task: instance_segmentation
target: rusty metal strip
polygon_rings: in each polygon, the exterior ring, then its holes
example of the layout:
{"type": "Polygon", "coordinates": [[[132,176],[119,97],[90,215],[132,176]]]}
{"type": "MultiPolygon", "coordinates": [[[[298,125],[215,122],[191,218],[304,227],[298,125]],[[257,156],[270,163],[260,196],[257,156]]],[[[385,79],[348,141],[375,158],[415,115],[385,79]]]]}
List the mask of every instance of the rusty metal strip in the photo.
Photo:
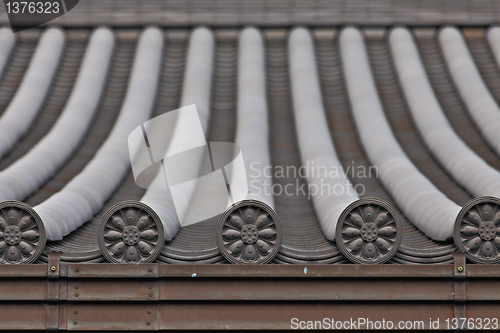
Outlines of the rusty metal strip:
{"type": "Polygon", "coordinates": [[[59,281],[60,271],[60,259],[62,255],[62,252],[47,252],[48,259],[47,272],[47,318],[46,325],[47,331],[57,331],[59,328],[59,305],[60,285],[59,281]]]}
{"type": "Polygon", "coordinates": [[[59,306],[59,318],[58,329],[61,330],[67,330],[68,318],[68,303],[60,303],[59,306]]]}
{"type": "MultiPolygon", "coordinates": [[[[141,265],[127,264],[71,264],[62,265],[63,275],[69,278],[122,278],[147,279],[161,277],[190,277],[194,274],[199,277],[246,277],[250,276],[255,277],[297,277],[310,278],[333,277],[404,277],[427,278],[453,277],[453,265],[268,265],[248,266],[222,265],[170,265],[148,264],[141,265]]],[[[496,275],[500,275],[500,269],[496,275]]]]}
{"type": "MultiPolygon", "coordinates": [[[[454,316],[458,321],[460,329],[462,326],[462,322],[466,320],[467,317],[466,306],[467,297],[466,292],[466,283],[467,271],[466,262],[467,252],[455,252],[454,255],[454,316]]],[[[457,332],[465,331],[466,330],[458,329],[457,332]]]]}
{"type": "Polygon", "coordinates": [[[126,264],[67,264],[67,274],[68,278],[132,278],[136,279],[141,278],[157,278],[159,275],[159,264],[142,264],[144,265],[126,264]]]}
{"type": "Polygon", "coordinates": [[[46,277],[47,275],[47,264],[31,264],[29,265],[0,265],[0,278],[19,277],[33,278],[46,277]]]}
{"type": "Polygon", "coordinates": [[[486,278],[499,277],[500,275],[500,265],[471,265],[467,266],[467,277],[470,278],[486,278]]]}
{"type": "MultiPolygon", "coordinates": [[[[363,302],[290,302],[186,302],[164,303],[160,304],[160,321],[159,329],[163,330],[170,329],[282,329],[300,328],[292,325],[302,322],[302,329],[307,328],[307,321],[312,322],[312,329],[318,320],[322,323],[334,321],[349,321],[349,328],[358,329],[375,329],[366,325],[350,326],[351,317],[355,322],[359,318],[364,318],[373,322],[385,320],[386,322],[391,321],[396,325],[402,320],[406,322],[410,321],[413,323],[417,321],[420,329],[430,329],[430,323],[429,318],[452,318],[453,311],[449,304],[435,303],[430,307],[428,303],[412,302],[383,303],[363,302]]],[[[446,323],[441,319],[438,329],[446,329],[446,323]]],[[[332,327],[323,326],[324,330],[332,327]]]]}
{"type": "Polygon", "coordinates": [[[355,314],[371,320],[424,320],[426,329],[430,328],[429,319],[441,319],[439,329],[446,329],[444,318],[493,318],[497,316],[500,298],[493,295],[488,299],[488,290],[496,290],[499,285],[500,272],[495,265],[466,265],[466,253],[456,253],[454,265],[404,265],[343,265],[297,266],[273,265],[262,266],[210,265],[173,266],[169,265],[119,265],[59,264],[59,254],[50,254],[45,277],[29,280],[10,277],[2,279],[0,288],[8,294],[0,305],[0,310],[7,314],[0,318],[0,329],[95,330],[141,330],[207,328],[242,328],[289,329],[293,318],[312,320],[334,317],[335,320],[349,320],[355,314]],[[35,294],[15,299],[15,292],[30,283],[41,288],[45,285],[43,298],[33,287],[21,294],[35,294]],[[35,320],[24,327],[27,312],[35,320]],[[480,301],[489,300],[487,307],[480,301]],[[470,279],[469,268],[474,276],[470,279]]]}
{"type": "Polygon", "coordinates": [[[97,281],[89,279],[68,280],[68,292],[67,297],[68,301],[155,301],[160,300],[159,283],[157,278],[153,280],[147,279],[134,280],[130,279],[124,280],[109,280],[109,279],[97,281]]]}
{"type": "Polygon", "coordinates": [[[306,301],[310,300],[319,301],[339,300],[344,301],[411,301],[453,301],[453,281],[446,279],[425,279],[425,291],[421,289],[423,281],[419,279],[389,279],[338,279],[326,278],[313,280],[296,278],[260,278],[248,277],[233,279],[222,278],[218,279],[209,278],[179,279],[165,279],[160,282],[160,299],[168,301],[223,301],[246,300],[261,301],[265,300],[272,301],[306,301]]]}
{"type": "Polygon", "coordinates": [[[31,303],[29,302],[0,302],[0,313],[2,314],[0,317],[0,328],[7,331],[20,330],[45,330],[47,327],[47,309],[46,304],[38,302],[31,303]]]}
{"type": "Polygon", "coordinates": [[[60,274],[60,259],[62,255],[62,252],[48,252],[47,254],[48,258],[47,273],[47,279],[50,280],[59,280],[60,274]]]}
{"type": "Polygon", "coordinates": [[[24,279],[23,276],[18,276],[20,277],[14,278],[4,279],[0,280],[0,301],[45,301],[47,297],[47,283],[45,279],[24,279]]]}
{"type": "Polygon", "coordinates": [[[253,278],[262,277],[289,277],[312,278],[335,277],[345,277],[349,278],[354,277],[358,278],[363,277],[375,277],[379,278],[390,277],[438,278],[442,277],[453,278],[453,265],[262,265],[256,266],[244,265],[161,265],[159,267],[161,277],[191,277],[194,273],[194,277],[227,277],[231,278],[252,276],[253,278]]]}
{"type": "Polygon", "coordinates": [[[47,313],[46,311],[47,318],[46,322],[47,328],[46,326],[47,331],[58,331],[59,327],[59,304],[57,303],[48,303],[47,306],[47,313]]]}
{"type": "Polygon", "coordinates": [[[139,330],[158,330],[158,303],[149,304],[139,303],[104,303],[68,303],[67,330],[139,330]]]}

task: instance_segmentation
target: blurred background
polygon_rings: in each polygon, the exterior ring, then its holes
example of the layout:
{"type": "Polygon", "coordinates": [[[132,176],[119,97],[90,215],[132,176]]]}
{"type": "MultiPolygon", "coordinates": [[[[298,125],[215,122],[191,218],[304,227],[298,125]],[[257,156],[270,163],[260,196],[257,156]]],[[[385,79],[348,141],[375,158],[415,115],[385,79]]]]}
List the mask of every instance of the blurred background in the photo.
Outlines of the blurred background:
{"type": "MultiPolygon", "coordinates": [[[[500,2],[493,0],[310,0],[252,0],[248,1],[238,0],[80,0],[78,5],[70,13],[59,18],[52,22],[69,27],[90,27],[101,24],[108,24],[118,27],[134,27],[152,24],[156,24],[166,27],[186,27],[202,24],[206,24],[215,27],[231,27],[253,24],[264,27],[289,26],[300,24],[317,27],[322,26],[340,26],[344,24],[357,24],[365,26],[385,26],[399,24],[415,26],[429,26],[447,24],[454,24],[468,26],[482,26],[500,22],[500,2]]],[[[0,23],[9,24],[3,6],[0,10],[0,23]]]]}

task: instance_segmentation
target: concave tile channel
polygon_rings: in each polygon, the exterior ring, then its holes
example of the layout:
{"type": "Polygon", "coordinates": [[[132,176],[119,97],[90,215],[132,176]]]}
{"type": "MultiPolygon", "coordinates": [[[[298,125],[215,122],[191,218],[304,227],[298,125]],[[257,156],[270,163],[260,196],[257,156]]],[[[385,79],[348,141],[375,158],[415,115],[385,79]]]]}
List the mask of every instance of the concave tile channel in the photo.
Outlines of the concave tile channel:
{"type": "Polygon", "coordinates": [[[390,263],[426,263],[428,259],[422,259],[428,257],[446,255],[439,260],[449,260],[451,251],[442,249],[436,252],[436,246],[440,248],[441,244],[432,241],[417,229],[404,215],[398,208],[377,177],[377,169],[372,166],[362,147],[351,112],[349,99],[347,93],[339,55],[338,32],[331,30],[316,30],[316,50],[325,108],[332,136],[337,153],[346,173],[353,185],[358,185],[358,189],[365,192],[360,193],[360,197],[375,197],[386,201],[398,211],[403,223],[403,242],[398,252],[390,263]]]}
{"type": "MultiPolygon", "coordinates": [[[[73,86],[78,74],[87,43],[88,37],[88,31],[80,30],[66,33],[66,43],[57,72],[53,80],[46,99],[42,106],[32,127],[25,137],[21,139],[13,149],[0,162],[0,171],[5,169],[27,153],[48,133],[57,120],[64,108],[67,101],[70,96],[73,86]]],[[[21,41],[18,48],[22,48],[27,52],[25,43],[21,41]]],[[[6,75],[9,75],[12,66],[9,66],[6,75]]]]}
{"type": "MultiPolygon", "coordinates": [[[[132,174],[131,171],[122,183],[96,216],[90,221],[66,237],[61,241],[47,244],[47,250],[60,250],[66,252],[61,260],[72,261],[100,262],[105,260],[101,255],[97,243],[98,227],[103,214],[113,205],[123,200],[140,200],[145,190],[136,185],[132,174]]],[[[180,92],[182,81],[185,57],[185,33],[179,32],[166,34],[166,41],[163,53],[162,68],[153,116],[172,110],[178,107],[180,92]]],[[[133,59],[138,31],[129,31],[123,34],[118,33],[118,40],[117,49],[122,51],[122,58],[115,58],[114,71],[110,76],[107,89],[108,95],[108,107],[118,109],[114,112],[118,112],[122,104],[126,90],[133,59]]]]}
{"type": "MultiPolygon", "coordinates": [[[[208,140],[212,142],[234,142],[236,123],[236,99],[238,30],[214,30],[216,41],[213,76],[212,81],[210,120],[208,140]]],[[[220,216],[217,216],[207,220],[181,228],[175,237],[167,243],[156,261],[172,264],[193,263],[201,264],[220,263],[227,263],[217,247],[216,238],[216,227],[220,216]]]]}
{"type": "Polygon", "coordinates": [[[284,30],[265,30],[266,40],[267,86],[270,120],[271,159],[275,176],[273,181],[277,188],[287,188],[293,195],[275,193],[275,207],[282,223],[283,239],[281,248],[273,262],[278,263],[296,264],[311,263],[324,264],[343,263],[348,262],[333,242],[327,240],[321,229],[313,207],[312,201],[308,200],[307,195],[299,189],[306,184],[306,180],[295,175],[293,171],[287,172],[285,170],[298,170],[301,164],[296,135],[292,108],[288,62],[287,43],[288,32],[284,30]],[[282,167],[285,171],[283,177],[276,172],[282,167]]]}
{"type": "Polygon", "coordinates": [[[33,54],[36,48],[39,34],[41,31],[37,29],[30,29],[30,31],[20,32],[17,41],[5,66],[5,68],[0,79],[0,116],[1,116],[9,104],[22,81],[25,73],[28,67],[33,54]]]}

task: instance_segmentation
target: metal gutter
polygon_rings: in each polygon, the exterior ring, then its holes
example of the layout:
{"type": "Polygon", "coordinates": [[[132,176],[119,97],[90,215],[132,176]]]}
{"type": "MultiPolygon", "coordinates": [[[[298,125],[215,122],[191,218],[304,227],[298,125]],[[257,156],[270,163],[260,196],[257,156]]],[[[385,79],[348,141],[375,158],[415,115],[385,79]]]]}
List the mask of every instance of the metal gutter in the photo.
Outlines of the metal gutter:
{"type": "Polygon", "coordinates": [[[0,330],[32,329],[41,330],[128,330],[253,328],[272,329],[290,329],[292,318],[307,321],[321,321],[325,318],[344,321],[361,318],[377,321],[423,321],[425,328],[430,328],[430,320],[440,319],[439,329],[447,329],[445,319],[466,316],[470,318],[496,318],[500,310],[500,293],[495,292],[500,286],[500,267],[496,265],[465,265],[465,254],[455,254],[455,265],[247,265],[83,264],[70,264],[60,263],[56,253],[49,253],[49,264],[19,265],[0,265],[0,330]]]}

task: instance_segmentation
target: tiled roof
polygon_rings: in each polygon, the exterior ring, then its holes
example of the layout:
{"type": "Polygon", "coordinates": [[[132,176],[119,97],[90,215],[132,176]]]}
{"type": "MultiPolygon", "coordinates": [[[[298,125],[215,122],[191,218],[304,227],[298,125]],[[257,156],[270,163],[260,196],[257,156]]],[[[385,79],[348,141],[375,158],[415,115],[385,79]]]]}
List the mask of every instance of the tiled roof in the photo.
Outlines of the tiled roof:
{"type": "MultiPolygon", "coordinates": [[[[493,0],[323,0],[255,0],[251,1],[237,0],[80,0],[77,6],[67,14],[56,19],[53,23],[74,27],[92,27],[103,23],[123,27],[134,27],[152,24],[171,27],[187,27],[200,24],[222,27],[227,26],[240,26],[249,24],[270,27],[289,26],[299,24],[314,26],[325,26],[351,24],[378,25],[388,25],[401,24],[427,26],[431,25],[454,24],[473,26],[483,26],[500,22],[500,4],[493,0]]],[[[6,12],[0,7],[0,23],[8,24],[6,12]]]]}
{"type": "Polygon", "coordinates": [[[20,200],[34,208],[4,202],[1,207],[3,219],[23,218],[10,207],[32,214],[39,236],[16,236],[16,230],[2,225],[4,241],[2,256],[4,262],[33,261],[28,258],[40,248],[44,250],[39,260],[46,261],[46,251],[63,251],[62,261],[90,262],[119,261],[153,261],[170,264],[252,262],[252,243],[242,251],[231,247],[235,242],[216,240],[223,231],[218,217],[179,229],[178,221],[169,217],[172,212],[171,198],[163,193],[146,192],[135,184],[131,171],[126,138],[132,129],[153,117],[185,105],[196,103],[210,141],[237,142],[252,160],[271,161],[274,185],[289,190],[295,194],[278,193],[270,198],[252,198],[270,205],[254,209],[260,212],[276,211],[270,215],[278,238],[269,238],[261,256],[276,264],[314,263],[318,264],[367,263],[451,263],[458,244],[475,263],[494,263],[500,259],[500,237],[496,236],[498,199],[474,197],[499,196],[500,161],[496,125],[499,120],[500,49],[499,28],[393,28],[324,28],[173,29],[164,28],[132,29],[35,29],[18,33],[14,44],[12,35],[4,30],[0,36],[4,62],[0,84],[0,127],[2,131],[0,190],[2,200],[20,200]],[[141,201],[141,204],[116,206],[106,218],[119,208],[125,214],[150,214],[152,232],[166,237],[165,245],[145,236],[149,247],[143,251],[133,246],[122,248],[120,237],[108,243],[104,257],[97,243],[108,237],[98,230],[103,217],[115,204],[127,200],[141,201]],[[336,166],[347,171],[329,185],[340,183],[365,190],[357,194],[309,194],[299,191],[302,185],[320,184],[328,178],[274,174],[278,166],[298,169],[309,161],[329,167],[336,166]],[[371,168],[378,173],[370,178],[356,171],[371,168]],[[260,124],[252,120],[252,107],[259,114],[260,124]],[[41,240],[43,228],[48,239],[45,248],[41,240]]]}

